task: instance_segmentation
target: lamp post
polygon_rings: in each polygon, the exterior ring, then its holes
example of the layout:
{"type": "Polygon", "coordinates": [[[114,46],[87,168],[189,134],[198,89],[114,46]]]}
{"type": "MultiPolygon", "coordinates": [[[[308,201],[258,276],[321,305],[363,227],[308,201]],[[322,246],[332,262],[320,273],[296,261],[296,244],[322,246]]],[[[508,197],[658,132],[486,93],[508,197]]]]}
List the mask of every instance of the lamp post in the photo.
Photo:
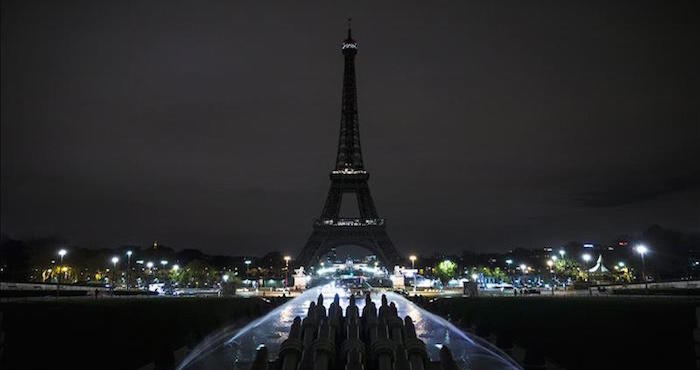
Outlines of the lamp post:
{"type": "Polygon", "coordinates": [[[113,263],[112,280],[112,288],[114,292],[116,281],[115,274],[116,268],[117,262],[118,264],[119,259],[117,256],[113,256],[115,257],[112,257],[111,262],[113,263]]]}
{"type": "Polygon", "coordinates": [[[248,277],[248,272],[250,268],[251,260],[245,260],[244,263],[246,266],[246,274],[245,276],[247,280],[248,277]]]}
{"type": "Polygon", "coordinates": [[[130,249],[126,252],[127,258],[126,277],[126,290],[129,291],[129,279],[130,261],[131,257],[133,253],[130,249]]]}
{"type": "MultiPolygon", "coordinates": [[[[417,258],[415,255],[408,256],[411,261],[412,265],[412,269],[415,270],[415,262],[417,258]]],[[[414,297],[416,294],[416,273],[418,272],[414,271],[413,270],[414,280],[413,285],[413,289],[414,297]]]]}
{"type": "Polygon", "coordinates": [[[284,257],[285,265],[285,282],[284,286],[286,290],[287,289],[288,283],[288,270],[289,262],[291,259],[291,257],[290,256],[286,256],[284,257]]]}
{"type": "Polygon", "coordinates": [[[58,254],[60,258],[60,265],[62,265],[58,268],[57,287],[57,298],[60,294],[60,287],[62,270],[63,258],[67,253],[66,249],[62,249],[58,251],[58,254]]]}
{"type": "Polygon", "coordinates": [[[551,288],[552,292],[552,295],[554,295],[554,288],[555,284],[554,281],[555,279],[553,270],[554,262],[554,258],[556,258],[556,256],[553,256],[552,259],[547,260],[547,262],[546,263],[550,270],[550,273],[552,277],[552,284],[551,288]]]}
{"type": "Polygon", "coordinates": [[[648,252],[648,248],[646,246],[642,245],[638,245],[635,249],[637,253],[639,253],[641,257],[642,265],[642,274],[645,284],[645,290],[649,289],[648,288],[648,281],[646,276],[645,267],[645,260],[644,255],[648,252]]]}
{"type": "Polygon", "coordinates": [[[590,271],[588,268],[588,263],[591,259],[591,255],[587,253],[585,253],[584,255],[583,253],[582,259],[586,262],[585,266],[587,273],[587,277],[589,288],[589,295],[592,295],[591,285],[590,276],[590,271]]]}

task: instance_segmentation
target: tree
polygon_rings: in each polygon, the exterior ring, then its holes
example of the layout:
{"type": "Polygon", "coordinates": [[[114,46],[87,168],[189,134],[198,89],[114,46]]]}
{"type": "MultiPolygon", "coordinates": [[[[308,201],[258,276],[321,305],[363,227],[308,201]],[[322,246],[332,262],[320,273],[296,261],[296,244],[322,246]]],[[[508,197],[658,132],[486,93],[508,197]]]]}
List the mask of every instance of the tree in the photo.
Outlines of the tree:
{"type": "Polygon", "coordinates": [[[554,269],[556,273],[559,278],[570,278],[574,280],[581,278],[581,280],[584,273],[579,263],[575,260],[567,257],[559,259],[555,262],[554,269]]]}
{"type": "Polygon", "coordinates": [[[443,286],[447,284],[452,278],[454,278],[457,266],[455,263],[450,260],[444,260],[440,262],[436,267],[435,272],[439,280],[442,282],[443,286]]]}

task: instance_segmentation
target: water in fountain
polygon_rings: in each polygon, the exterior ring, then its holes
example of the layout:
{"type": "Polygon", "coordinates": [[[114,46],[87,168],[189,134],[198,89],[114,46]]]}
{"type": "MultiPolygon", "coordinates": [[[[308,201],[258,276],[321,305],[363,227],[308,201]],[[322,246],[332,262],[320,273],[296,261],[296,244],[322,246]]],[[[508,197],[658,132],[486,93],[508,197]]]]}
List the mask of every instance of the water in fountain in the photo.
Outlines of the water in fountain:
{"type": "MultiPolygon", "coordinates": [[[[338,293],[343,310],[348,306],[348,293],[345,289],[329,284],[321,287],[310,289],[262,317],[239,329],[231,327],[225,328],[210,336],[197,346],[178,367],[178,369],[249,369],[254,358],[256,348],[263,343],[267,346],[272,357],[275,357],[282,342],[286,339],[293,320],[297,316],[304,317],[310,304],[321,293],[326,297],[332,297],[338,293]]],[[[449,347],[455,360],[461,369],[480,370],[520,369],[518,365],[504,353],[484,340],[460,330],[442,318],[423,309],[396,293],[386,292],[388,300],[395,303],[400,317],[410,316],[414,323],[418,337],[425,342],[428,355],[431,360],[439,360],[439,349],[444,345],[449,347]]],[[[380,301],[381,292],[372,293],[372,300],[380,301]]],[[[356,302],[360,312],[364,306],[364,300],[360,299],[356,302]]]]}

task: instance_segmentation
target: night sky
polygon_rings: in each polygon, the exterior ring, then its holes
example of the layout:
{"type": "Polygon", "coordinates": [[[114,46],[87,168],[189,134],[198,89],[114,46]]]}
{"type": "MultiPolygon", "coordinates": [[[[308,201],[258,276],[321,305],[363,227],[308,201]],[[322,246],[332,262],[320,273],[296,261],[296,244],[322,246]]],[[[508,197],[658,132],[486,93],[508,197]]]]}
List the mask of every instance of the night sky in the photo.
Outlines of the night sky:
{"type": "Polygon", "coordinates": [[[505,251],[517,246],[532,248],[559,245],[567,241],[606,242],[620,235],[638,233],[654,223],[686,231],[700,231],[700,14],[698,1],[620,2],[398,2],[376,5],[372,2],[342,6],[258,2],[90,1],[2,1],[2,219],[2,232],[19,239],[58,235],[87,247],[114,247],[125,244],[147,245],[156,239],[175,248],[199,248],[208,253],[260,255],[271,250],[298,254],[323,206],[335,157],[338,137],[343,60],[340,50],[348,16],[353,16],[353,35],[360,45],[357,60],[360,128],[364,159],[376,205],[399,252],[505,251]]]}

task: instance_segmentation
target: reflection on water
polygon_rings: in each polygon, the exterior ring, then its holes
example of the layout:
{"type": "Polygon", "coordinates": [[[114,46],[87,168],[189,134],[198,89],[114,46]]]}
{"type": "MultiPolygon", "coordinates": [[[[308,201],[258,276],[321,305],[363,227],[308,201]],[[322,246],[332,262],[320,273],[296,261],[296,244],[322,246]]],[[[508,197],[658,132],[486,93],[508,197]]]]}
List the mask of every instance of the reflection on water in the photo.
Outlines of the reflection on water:
{"type": "MultiPolygon", "coordinates": [[[[324,297],[324,305],[327,309],[336,293],[340,296],[340,303],[344,311],[349,304],[348,293],[344,289],[338,288],[333,284],[310,289],[299,296],[240,329],[226,328],[211,336],[196,347],[177,369],[248,369],[255,356],[255,349],[262,343],[268,347],[271,359],[276,357],[281,344],[286,338],[295,316],[305,317],[310,304],[321,293],[324,297]]],[[[395,303],[400,317],[410,316],[414,322],[417,336],[425,342],[427,351],[431,360],[439,360],[439,350],[442,345],[447,345],[461,369],[487,369],[491,370],[506,369],[520,369],[515,363],[499,350],[484,341],[463,332],[442,318],[424,310],[401,296],[392,292],[386,292],[388,300],[395,303]]],[[[381,292],[372,293],[372,301],[380,302],[381,292]]],[[[364,299],[358,299],[356,303],[361,313],[364,306],[364,299]]]]}

